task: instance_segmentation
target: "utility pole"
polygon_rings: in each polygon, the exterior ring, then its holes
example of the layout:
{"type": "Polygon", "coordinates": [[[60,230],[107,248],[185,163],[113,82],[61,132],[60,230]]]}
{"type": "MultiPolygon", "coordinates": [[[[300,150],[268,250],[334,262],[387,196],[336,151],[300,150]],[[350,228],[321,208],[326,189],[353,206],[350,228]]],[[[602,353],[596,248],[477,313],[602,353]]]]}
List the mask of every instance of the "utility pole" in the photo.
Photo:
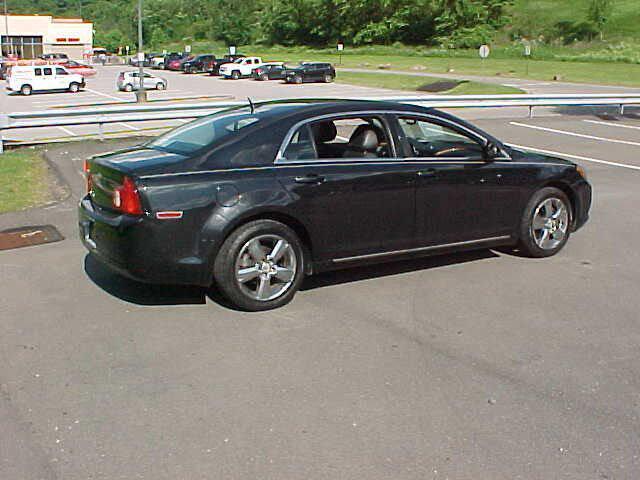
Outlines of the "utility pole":
{"type": "Polygon", "coordinates": [[[147,97],[146,92],[144,86],[144,64],[143,42],[142,19],[142,0],[138,0],[138,53],[139,75],[139,86],[136,92],[137,103],[143,103],[147,101],[147,97]]]}
{"type": "Polygon", "coordinates": [[[7,56],[10,52],[9,30],[8,27],[8,15],[7,0],[4,0],[4,5],[5,27],[5,32],[6,50],[7,56]]]}

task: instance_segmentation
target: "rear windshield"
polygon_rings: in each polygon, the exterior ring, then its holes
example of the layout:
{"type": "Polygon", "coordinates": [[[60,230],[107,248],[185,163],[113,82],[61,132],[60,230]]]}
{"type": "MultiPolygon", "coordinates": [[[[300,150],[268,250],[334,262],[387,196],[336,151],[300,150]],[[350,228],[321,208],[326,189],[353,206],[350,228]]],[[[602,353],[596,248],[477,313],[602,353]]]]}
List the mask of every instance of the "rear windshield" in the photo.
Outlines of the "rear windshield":
{"type": "Polygon", "coordinates": [[[196,120],[175,129],[157,138],[149,143],[148,147],[179,154],[186,155],[191,154],[223,138],[238,134],[243,129],[260,121],[259,117],[248,112],[244,107],[242,112],[237,110],[219,113],[196,120]]]}

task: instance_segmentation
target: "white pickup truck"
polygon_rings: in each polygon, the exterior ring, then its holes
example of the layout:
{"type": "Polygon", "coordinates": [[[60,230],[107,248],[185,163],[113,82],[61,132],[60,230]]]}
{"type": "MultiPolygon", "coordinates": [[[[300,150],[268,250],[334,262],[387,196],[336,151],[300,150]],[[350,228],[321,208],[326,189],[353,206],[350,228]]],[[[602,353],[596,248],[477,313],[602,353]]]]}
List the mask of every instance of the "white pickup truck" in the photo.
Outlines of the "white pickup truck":
{"type": "Polygon", "coordinates": [[[238,59],[232,63],[226,63],[220,66],[219,73],[222,76],[236,80],[243,77],[248,77],[252,76],[252,71],[263,64],[261,57],[245,57],[238,59]]]}

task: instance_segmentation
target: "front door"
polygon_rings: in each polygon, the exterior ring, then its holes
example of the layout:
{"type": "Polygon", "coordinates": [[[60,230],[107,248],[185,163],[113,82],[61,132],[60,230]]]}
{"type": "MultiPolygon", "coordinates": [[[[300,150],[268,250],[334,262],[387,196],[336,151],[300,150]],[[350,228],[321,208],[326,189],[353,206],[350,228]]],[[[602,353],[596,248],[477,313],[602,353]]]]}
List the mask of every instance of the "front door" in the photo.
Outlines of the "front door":
{"type": "Polygon", "coordinates": [[[383,118],[370,116],[336,118],[303,124],[293,135],[277,164],[278,179],[294,200],[293,207],[297,217],[307,219],[317,261],[347,261],[351,257],[412,247],[415,239],[415,172],[408,169],[401,159],[396,158],[396,151],[383,118]]]}
{"type": "Polygon", "coordinates": [[[521,203],[518,185],[510,166],[500,161],[487,161],[484,149],[484,140],[473,133],[441,119],[408,115],[398,117],[398,126],[408,160],[420,165],[416,189],[416,224],[418,241],[425,246],[479,240],[513,234],[520,213],[521,203]]]}

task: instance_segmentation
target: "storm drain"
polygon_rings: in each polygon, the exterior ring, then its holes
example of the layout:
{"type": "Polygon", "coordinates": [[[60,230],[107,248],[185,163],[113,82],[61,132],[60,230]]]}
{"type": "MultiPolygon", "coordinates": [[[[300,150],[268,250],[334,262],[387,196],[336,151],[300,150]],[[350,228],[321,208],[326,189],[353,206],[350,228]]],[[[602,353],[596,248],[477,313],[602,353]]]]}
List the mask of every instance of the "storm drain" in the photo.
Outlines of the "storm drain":
{"type": "Polygon", "coordinates": [[[27,226],[0,231],[0,250],[5,250],[56,242],[65,239],[53,225],[45,225],[43,226],[27,226]]]}

